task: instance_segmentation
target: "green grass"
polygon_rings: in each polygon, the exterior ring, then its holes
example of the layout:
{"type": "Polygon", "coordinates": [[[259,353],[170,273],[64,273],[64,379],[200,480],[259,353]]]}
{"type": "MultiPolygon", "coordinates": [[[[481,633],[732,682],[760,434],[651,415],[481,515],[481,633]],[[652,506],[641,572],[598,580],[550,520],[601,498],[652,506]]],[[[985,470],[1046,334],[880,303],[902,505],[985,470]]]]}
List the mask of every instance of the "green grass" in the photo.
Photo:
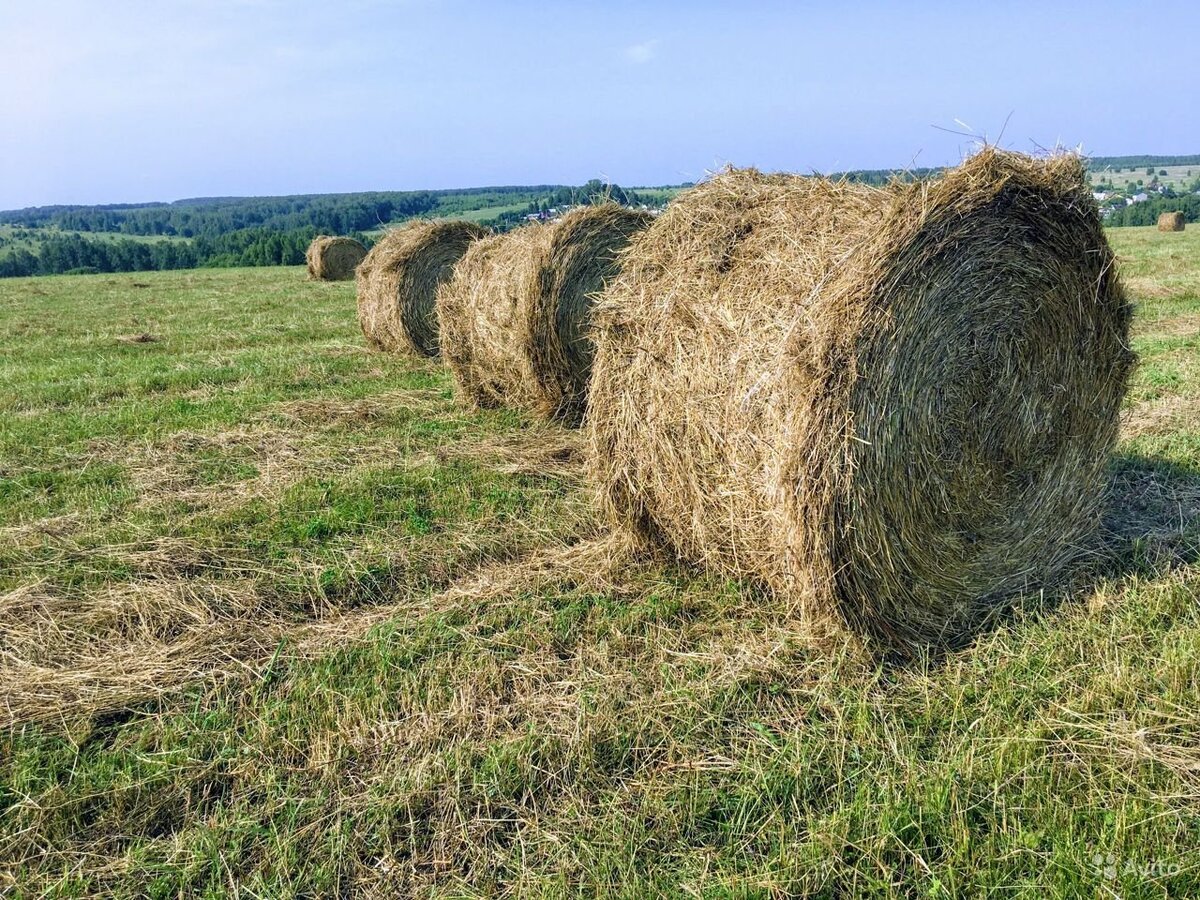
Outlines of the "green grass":
{"type": "Polygon", "coordinates": [[[1200,228],[1172,236],[1130,227],[1110,233],[1138,304],[1134,345],[1142,356],[1114,469],[1113,558],[1095,567],[1071,595],[1031,600],[1020,615],[953,656],[901,669],[866,664],[847,647],[815,650],[783,607],[749,588],[654,560],[612,569],[593,541],[558,551],[594,529],[573,435],[508,412],[464,412],[439,366],[366,352],[354,318],[353,285],[304,282],[301,269],[255,269],[9,280],[0,284],[0,668],[0,895],[63,896],[700,896],[1194,896],[1200,892],[1200,363],[1200,228]],[[541,569],[509,565],[545,551],[562,564],[541,569]]]}
{"type": "Polygon", "coordinates": [[[1183,166],[1154,166],[1154,175],[1147,175],[1145,166],[1130,171],[1128,166],[1122,167],[1120,171],[1106,169],[1089,171],[1089,179],[1094,183],[1111,181],[1115,188],[1121,188],[1129,181],[1137,182],[1140,178],[1147,186],[1156,176],[1160,184],[1169,185],[1177,189],[1187,189],[1200,175],[1200,165],[1183,166]],[[1158,173],[1165,170],[1168,173],[1164,176],[1158,173]]]}
{"type": "Polygon", "coordinates": [[[56,228],[24,228],[0,224],[0,248],[7,250],[27,249],[33,251],[48,238],[78,235],[89,240],[121,240],[126,239],[141,243],[154,243],[164,241],[187,241],[187,238],[169,235],[146,236],[126,234],[118,232],[90,232],[66,231],[56,228]],[[16,238],[16,232],[28,233],[30,237],[16,238]]]}

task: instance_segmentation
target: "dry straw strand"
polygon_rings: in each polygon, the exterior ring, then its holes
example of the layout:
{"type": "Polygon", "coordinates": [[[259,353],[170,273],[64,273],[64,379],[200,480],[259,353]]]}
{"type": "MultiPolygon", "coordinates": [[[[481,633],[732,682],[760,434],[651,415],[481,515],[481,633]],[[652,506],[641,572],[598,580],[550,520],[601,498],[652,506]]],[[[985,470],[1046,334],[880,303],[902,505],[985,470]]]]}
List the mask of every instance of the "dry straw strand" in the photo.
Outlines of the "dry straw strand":
{"type": "Polygon", "coordinates": [[[345,237],[335,237],[320,235],[311,242],[306,254],[307,270],[309,279],[331,281],[353,279],[356,268],[367,254],[366,248],[359,241],[345,237]]]}
{"type": "Polygon", "coordinates": [[[463,221],[445,222],[415,221],[387,233],[372,249],[357,269],[357,300],[360,326],[369,344],[377,349],[430,357],[438,355],[440,342],[435,303],[438,287],[450,276],[454,266],[472,243],[489,234],[483,227],[463,221]]]}
{"type": "Polygon", "coordinates": [[[1160,214],[1157,221],[1157,229],[1161,232],[1176,232],[1185,230],[1185,222],[1184,213],[1177,211],[1165,212],[1160,214]]]}
{"type": "Polygon", "coordinates": [[[574,209],[554,224],[523,227],[479,242],[468,251],[437,296],[445,356],[460,391],[469,401],[480,407],[511,406],[525,408],[568,424],[578,424],[583,415],[593,353],[589,327],[594,297],[617,271],[619,251],[651,220],[648,214],[608,203],[574,209]]]}
{"type": "Polygon", "coordinates": [[[1130,310],[1079,161],[1069,155],[1039,159],[986,148],[940,179],[878,188],[820,179],[730,169],[684,194],[628,247],[622,269],[596,307],[596,359],[589,401],[590,473],[607,516],[626,531],[673,548],[681,557],[770,587],[816,628],[849,626],[879,649],[904,656],[921,647],[958,646],[1025,592],[1055,585],[1098,524],[1103,477],[1133,359],[1128,338],[1130,310]]]}

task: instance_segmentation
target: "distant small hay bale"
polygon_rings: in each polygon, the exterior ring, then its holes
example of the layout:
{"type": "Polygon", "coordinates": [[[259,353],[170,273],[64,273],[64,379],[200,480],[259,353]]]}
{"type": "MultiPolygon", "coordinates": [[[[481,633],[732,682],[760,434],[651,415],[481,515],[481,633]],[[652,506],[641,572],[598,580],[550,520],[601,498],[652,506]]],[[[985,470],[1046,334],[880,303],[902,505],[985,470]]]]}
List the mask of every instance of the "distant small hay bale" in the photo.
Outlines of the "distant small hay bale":
{"type": "Polygon", "coordinates": [[[367,253],[366,249],[359,241],[345,237],[333,237],[321,235],[317,237],[311,242],[306,254],[308,277],[313,280],[335,281],[340,280],[348,280],[354,277],[355,270],[367,253]]]}
{"type": "Polygon", "coordinates": [[[1178,211],[1161,213],[1157,221],[1157,229],[1161,232],[1177,232],[1185,230],[1185,223],[1184,214],[1178,211]]]}
{"type": "Polygon", "coordinates": [[[357,274],[357,300],[360,326],[369,344],[378,349],[431,357],[438,355],[440,343],[436,309],[436,295],[439,286],[450,277],[454,266],[472,244],[488,234],[488,230],[469,222],[441,222],[415,221],[387,233],[372,249],[359,267],[357,274]]]}
{"type": "Polygon", "coordinates": [[[555,224],[527,226],[480,242],[468,251],[438,295],[438,314],[443,336],[443,352],[462,395],[480,407],[509,406],[524,408],[568,424],[578,424],[583,414],[593,355],[590,326],[593,297],[618,270],[618,255],[633,235],[651,222],[650,215],[611,203],[575,208],[555,224]]]}
{"type": "Polygon", "coordinates": [[[1017,595],[1056,584],[1098,523],[1103,480],[1133,359],[1129,346],[1130,309],[1079,161],[1069,156],[1038,160],[988,148],[938,180],[878,189],[821,179],[729,170],[682,195],[626,250],[621,271],[596,308],[596,357],[589,399],[589,467],[603,510],[621,530],[673,548],[682,558],[768,586],[818,634],[847,626],[887,654],[907,655],[920,647],[956,647],[1003,612],[1017,595]]]}

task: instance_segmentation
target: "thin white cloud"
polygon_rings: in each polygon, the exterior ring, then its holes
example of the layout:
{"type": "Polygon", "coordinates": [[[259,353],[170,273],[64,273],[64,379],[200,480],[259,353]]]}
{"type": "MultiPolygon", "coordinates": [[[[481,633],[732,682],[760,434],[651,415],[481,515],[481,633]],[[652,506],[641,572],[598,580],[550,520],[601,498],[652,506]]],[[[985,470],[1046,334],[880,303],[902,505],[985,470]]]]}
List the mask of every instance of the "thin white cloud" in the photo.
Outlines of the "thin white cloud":
{"type": "Polygon", "coordinates": [[[656,56],[659,43],[659,39],[653,39],[632,45],[626,48],[624,52],[626,58],[631,62],[638,64],[643,64],[648,62],[656,56]]]}

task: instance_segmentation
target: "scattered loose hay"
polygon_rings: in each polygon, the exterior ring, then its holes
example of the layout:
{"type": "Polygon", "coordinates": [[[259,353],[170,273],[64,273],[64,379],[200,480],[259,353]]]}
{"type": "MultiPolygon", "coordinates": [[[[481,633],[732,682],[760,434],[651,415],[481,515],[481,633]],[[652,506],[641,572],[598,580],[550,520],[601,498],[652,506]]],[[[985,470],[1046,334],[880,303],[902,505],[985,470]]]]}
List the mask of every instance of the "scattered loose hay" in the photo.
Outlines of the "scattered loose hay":
{"type": "Polygon", "coordinates": [[[830,180],[730,170],[685,194],[632,244],[596,311],[597,356],[590,398],[591,473],[608,517],[636,534],[668,544],[685,558],[767,584],[815,626],[845,623],[884,649],[903,654],[921,646],[955,646],[1002,612],[1016,594],[1055,584],[1098,524],[1104,473],[1133,359],[1127,338],[1131,313],[1077,159],[1065,156],[1040,160],[987,148],[939,180],[878,189],[830,180]]]}
{"type": "Polygon", "coordinates": [[[439,285],[450,277],[454,266],[473,243],[489,234],[486,229],[468,222],[439,223],[416,221],[388,233],[376,244],[357,270],[357,286],[359,322],[367,342],[377,349],[432,357],[439,354],[439,336],[435,300],[439,285]]]}
{"type": "Polygon", "coordinates": [[[352,279],[359,264],[367,254],[366,248],[356,240],[344,237],[333,237],[321,235],[312,241],[306,253],[308,275],[311,280],[335,281],[352,279]]]}
{"type": "Polygon", "coordinates": [[[233,681],[255,676],[287,647],[287,659],[314,657],[365,638],[371,629],[390,621],[411,621],[437,610],[486,605],[499,599],[555,586],[585,585],[599,592],[610,588],[634,560],[635,549],[624,534],[593,534],[587,527],[551,543],[536,547],[516,559],[487,563],[428,597],[422,589],[400,590],[395,603],[334,611],[315,620],[297,620],[294,612],[282,608],[252,580],[223,585],[194,580],[167,580],[107,591],[85,598],[59,597],[34,584],[0,595],[0,730],[31,722],[67,724],[164,697],[187,685],[233,681]]]}
{"type": "Polygon", "coordinates": [[[1161,232],[1177,232],[1185,230],[1185,224],[1184,213],[1177,211],[1172,212],[1165,212],[1160,214],[1157,221],[1157,229],[1161,232]]]}
{"type": "Polygon", "coordinates": [[[481,408],[508,405],[530,409],[544,416],[576,425],[582,417],[594,353],[589,331],[593,297],[617,271],[617,255],[635,233],[651,222],[648,214],[609,203],[572,210],[556,224],[525,227],[479,242],[462,258],[452,278],[439,290],[437,304],[446,359],[462,394],[481,408]]]}

